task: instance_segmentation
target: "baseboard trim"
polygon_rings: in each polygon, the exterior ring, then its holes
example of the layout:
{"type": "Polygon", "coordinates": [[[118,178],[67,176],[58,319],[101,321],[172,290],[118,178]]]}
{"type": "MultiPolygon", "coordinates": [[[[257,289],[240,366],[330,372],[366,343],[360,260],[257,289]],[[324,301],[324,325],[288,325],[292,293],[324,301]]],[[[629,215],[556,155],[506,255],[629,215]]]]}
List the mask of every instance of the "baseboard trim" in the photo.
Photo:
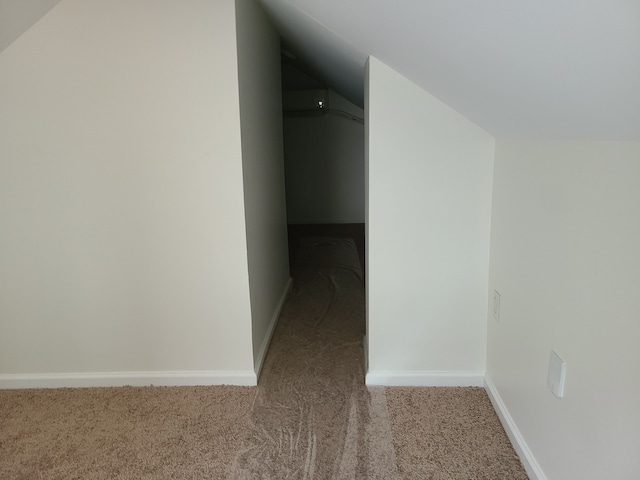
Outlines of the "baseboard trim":
{"type": "Polygon", "coordinates": [[[67,388],[104,387],[135,386],[203,386],[224,385],[253,386],[257,385],[257,378],[255,373],[250,371],[165,371],[161,372],[100,372],[78,373],[26,374],[0,374],[0,389],[67,388]]]}
{"type": "Polygon", "coordinates": [[[546,476],[536,460],[508,411],[495,386],[488,375],[485,375],[485,389],[496,412],[503,426],[527,473],[531,480],[547,480],[546,476]]]}
{"type": "Polygon", "coordinates": [[[268,329],[254,361],[254,369],[257,377],[259,377],[267,351],[271,341],[286,299],[292,288],[293,284],[293,279],[289,278],[285,286],[282,294],[272,316],[268,329]]]}
{"type": "Polygon", "coordinates": [[[428,387],[480,387],[484,386],[484,371],[458,372],[407,371],[375,372],[366,373],[365,382],[367,386],[405,386],[428,387]]]}

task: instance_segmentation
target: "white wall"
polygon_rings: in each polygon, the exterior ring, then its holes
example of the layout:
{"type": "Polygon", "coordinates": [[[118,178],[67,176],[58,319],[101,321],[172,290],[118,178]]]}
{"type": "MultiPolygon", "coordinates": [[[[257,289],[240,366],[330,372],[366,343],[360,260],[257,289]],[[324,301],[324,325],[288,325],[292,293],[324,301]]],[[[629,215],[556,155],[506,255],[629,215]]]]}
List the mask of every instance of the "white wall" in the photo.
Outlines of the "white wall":
{"type": "Polygon", "coordinates": [[[118,384],[120,371],[132,376],[125,383],[143,382],[155,372],[158,383],[197,378],[204,382],[254,382],[242,175],[234,2],[193,0],[186,9],[183,2],[64,0],[0,55],[0,307],[0,385],[17,385],[31,373],[64,385],[68,371],[86,374],[88,383],[100,383],[96,371],[118,384]]]}
{"type": "MultiPolygon", "coordinates": [[[[288,223],[300,224],[347,223],[364,223],[364,125],[336,113],[327,113],[323,115],[293,116],[286,116],[284,120],[285,161],[288,223]]],[[[339,107],[341,102],[348,102],[330,91],[331,102],[339,107]]],[[[353,106],[353,110],[361,110],[353,106]]]]}
{"type": "Polygon", "coordinates": [[[640,477],[640,347],[640,143],[586,142],[498,141],[496,149],[491,246],[491,292],[495,287],[501,293],[501,312],[499,324],[490,315],[488,337],[488,376],[539,467],[549,479],[630,479],[640,477]],[[567,362],[567,373],[564,398],[556,398],[546,387],[549,353],[552,348],[567,362]]]}
{"type": "Polygon", "coordinates": [[[288,258],[283,147],[282,107],[280,61],[280,40],[265,14],[254,0],[236,0],[237,37],[242,147],[245,208],[252,321],[254,364],[258,373],[276,323],[280,308],[290,285],[288,258]]]}
{"type": "Polygon", "coordinates": [[[367,144],[368,207],[367,212],[368,244],[367,280],[368,298],[367,306],[369,362],[368,383],[441,384],[481,384],[485,368],[487,300],[492,177],[494,140],[490,135],[372,56],[368,65],[366,109],[368,120],[367,144]]]}

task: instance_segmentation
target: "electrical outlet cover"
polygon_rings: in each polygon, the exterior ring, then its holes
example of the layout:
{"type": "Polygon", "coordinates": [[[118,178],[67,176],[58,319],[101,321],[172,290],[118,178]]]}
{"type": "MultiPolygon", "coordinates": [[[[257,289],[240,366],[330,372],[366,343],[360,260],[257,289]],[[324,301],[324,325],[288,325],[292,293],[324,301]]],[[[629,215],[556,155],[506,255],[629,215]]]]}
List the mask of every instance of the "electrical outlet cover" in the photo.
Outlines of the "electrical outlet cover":
{"type": "Polygon", "coordinates": [[[566,371],[566,363],[551,349],[549,364],[548,379],[548,386],[551,390],[553,394],[560,398],[562,398],[564,394],[564,387],[566,371]]]}
{"type": "Polygon", "coordinates": [[[499,322],[500,320],[500,295],[498,291],[494,289],[493,296],[493,316],[495,320],[499,322]]]}

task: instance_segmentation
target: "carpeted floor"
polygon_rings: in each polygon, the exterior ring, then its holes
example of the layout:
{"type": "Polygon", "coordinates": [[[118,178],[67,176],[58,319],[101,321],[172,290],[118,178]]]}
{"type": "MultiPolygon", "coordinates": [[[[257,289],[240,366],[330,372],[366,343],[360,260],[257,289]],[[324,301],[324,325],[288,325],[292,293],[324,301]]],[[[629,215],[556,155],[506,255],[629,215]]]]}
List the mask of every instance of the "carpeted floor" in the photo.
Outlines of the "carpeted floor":
{"type": "Polygon", "coordinates": [[[364,305],[362,274],[354,242],[346,239],[330,238],[303,238],[300,243],[295,270],[294,288],[283,310],[262,371],[255,407],[252,413],[252,434],[238,457],[234,470],[236,478],[270,478],[293,479],[328,478],[397,478],[397,471],[393,456],[393,447],[386,409],[378,396],[372,395],[364,386],[362,338],[365,332],[364,305]]]}
{"type": "Polygon", "coordinates": [[[189,479],[230,478],[231,462],[248,433],[248,418],[255,395],[255,387],[170,387],[61,389],[0,391],[0,478],[4,480],[77,479],[189,479]]]}
{"type": "Polygon", "coordinates": [[[364,383],[362,336],[365,327],[362,271],[354,241],[337,238],[302,238],[293,272],[295,286],[285,305],[264,364],[258,387],[161,387],[0,391],[0,479],[255,479],[368,479],[527,479],[525,473],[502,428],[484,390],[476,388],[365,388],[364,383]]]}

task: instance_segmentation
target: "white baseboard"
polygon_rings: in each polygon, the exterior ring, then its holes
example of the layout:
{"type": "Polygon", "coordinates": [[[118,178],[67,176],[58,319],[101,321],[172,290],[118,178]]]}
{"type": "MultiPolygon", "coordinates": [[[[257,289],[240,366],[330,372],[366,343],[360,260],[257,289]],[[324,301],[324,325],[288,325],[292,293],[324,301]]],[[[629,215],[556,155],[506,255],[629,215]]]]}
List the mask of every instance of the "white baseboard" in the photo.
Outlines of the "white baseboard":
{"type": "Polygon", "coordinates": [[[259,376],[266,354],[279,319],[281,312],[287,297],[292,288],[293,284],[292,278],[289,278],[278,303],[273,313],[268,329],[254,361],[254,368],[257,378],[259,376]]]}
{"type": "Polygon", "coordinates": [[[113,387],[122,386],[201,386],[222,385],[257,386],[257,378],[255,373],[251,371],[165,371],[163,372],[103,372],[71,373],[31,374],[0,374],[0,389],[53,388],[113,387]]]}
{"type": "Polygon", "coordinates": [[[405,386],[428,387],[480,387],[484,386],[484,371],[458,372],[407,371],[375,372],[369,371],[366,375],[365,382],[367,386],[405,386]]]}
{"type": "Polygon", "coordinates": [[[485,377],[485,388],[496,412],[506,432],[528,475],[531,480],[547,480],[546,476],[536,460],[508,411],[495,386],[487,374],[485,377]]]}

